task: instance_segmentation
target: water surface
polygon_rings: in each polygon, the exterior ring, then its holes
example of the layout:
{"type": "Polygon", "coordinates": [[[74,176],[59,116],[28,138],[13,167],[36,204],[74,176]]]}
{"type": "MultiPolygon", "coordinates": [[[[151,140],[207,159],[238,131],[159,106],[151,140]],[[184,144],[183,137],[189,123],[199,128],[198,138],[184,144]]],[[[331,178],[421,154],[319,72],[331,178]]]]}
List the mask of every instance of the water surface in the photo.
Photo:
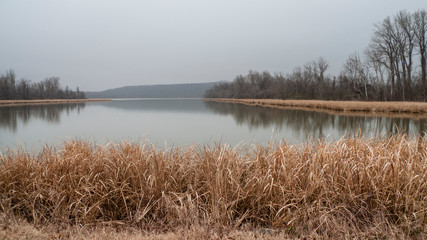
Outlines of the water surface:
{"type": "Polygon", "coordinates": [[[93,141],[97,143],[118,142],[128,141],[141,143],[147,140],[151,143],[163,147],[194,144],[204,144],[211,145],[219,143],[226,143],[234,146],[238,144],[266,144],[272,140],[279,141],[283,139],[290,143],[295,144],[306,142],[308,138],[312,139],[325,138],[329,140],[335,140],[345,136],[359,135],[370,137],[403,131],[412,136],[416,136],[427,128],[427,121],[423,118],[403,118],[363,116],[345,116],[326,113],[297,110],[289,110],[229,103],[212,102],[194,99],[119,99],[108,102],[98,102],[0,107],[0,151],[22,145],[29,151],[37,151],[45,144],[60,145],[63,141],[71,139],[80,139],[93,141]]]}

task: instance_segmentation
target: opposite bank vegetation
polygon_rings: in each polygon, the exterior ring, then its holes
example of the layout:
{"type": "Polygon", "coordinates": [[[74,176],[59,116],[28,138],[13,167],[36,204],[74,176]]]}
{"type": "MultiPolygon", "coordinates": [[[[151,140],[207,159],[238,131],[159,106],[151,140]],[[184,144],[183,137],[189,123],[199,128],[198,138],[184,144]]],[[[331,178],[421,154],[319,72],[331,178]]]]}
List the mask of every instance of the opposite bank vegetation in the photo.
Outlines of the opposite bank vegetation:
{"type": "Polygon", "coordinates": [[[254,106],[261,106],[279,108],[298,108],[310,110],[331,110],[337,112],[352,112],[371,113],[375,113],[406,114],[404,113],[413,114],[418,117],[427,115],[427,103],[421,102],[378,102],[356,101],[335,101],[313,100],[292,100],[270,99],[235,99],[211,98],[213,99],[206,98],[205,101],[211,101],[244,104],[254,106]]]}
{"type": "Polygon", "coordinates": [[[71,89],[67,86],[64,89],[61,85],[59,81],[59,77],[51,77],[47,78],[42,81],[35,83],[31,82],[31,80],[21,78],[19,82],[14,71],[10,70],[3,74],[0,75],[0,100],[28,100],[51,99],[85,99],[85,94],[77,87],[75,91],[71,89]]]}
{"type": "Polygon", "coordinates": [[[251,71],[246,75],[237,75],[233,82],[223,82],[215,85],[205,93],[205,98],[290,99],[344,100],[369,101],[427,101],[427,11],[419,10],[412,13],[401,11],[375,25],[370,42],[362,56],[357,53],[351,54],[343,64],[341,72],[335,76],[331,76],[326,73],[329,66],[328,61],[322,57],[306,63],[303,67],[297,67],[288,74],[251,71]]]}
{"type": "MultiPolygon", "coordinates": [[[[427,142],[425,138],[408,138],[405,134],[391,137],[370,139],[356,138],[344,138],[335,142],[316,141],[297,146],[284,143],[265,146],[240,146],[232,148],[228,145],[176,147],[168,149],[159,149],[149,144],[139,145],[130,143],[98,145],[82,141],[66,141],[61,149],[46,146],[39,154],[32,155],[19,150],[11,150],[0,156],[0,209],[3,219],[23,219],[35,226],[56,226],[54,233],[62,234],[61,229],[74,226],[94,227],[107,225],[116,231],[122,229],[137,229],[142,234],[176,232],[187,233],[196,238],[207,238],[211,236],[225,237],[236,231],[254,233],[267,232],[267,237],[316,238],[402,238],[425,239],[427,235],[427,142]]],[[[7,234],[11,227],[3,220],[1,233],[7,234]]]]}

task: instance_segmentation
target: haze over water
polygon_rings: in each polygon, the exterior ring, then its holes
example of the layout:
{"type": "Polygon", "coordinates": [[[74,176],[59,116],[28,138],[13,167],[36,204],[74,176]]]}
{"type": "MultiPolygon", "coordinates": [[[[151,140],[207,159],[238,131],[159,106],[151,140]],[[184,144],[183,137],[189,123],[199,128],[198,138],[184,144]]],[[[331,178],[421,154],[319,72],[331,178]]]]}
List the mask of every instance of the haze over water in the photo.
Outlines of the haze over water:
{"type": "Polygon", "coordinates": [[[110,102],[96,102],[73,104],[41,105],[0,107],[0,147],[2,151],[19,146],[24,146],[28,151],[37,152],[44,144],[52,144],[58,146],[65,140],[78,139],[93,141],[100,144],[109,142],[116,143],[124,141],[142,143],[146,140],[153,144],[162,147],[193,144],[212,145],[220,143],[230,144],[234,146],[238,144],[266,144],[273,139],[279,142],[283,140],[292,144],[299,144],[307,141],[307,138],[325,138],[329,140],[335,140],[345,136],[360,135],[370,137],[403,131],[407,132],[412,136],[417,135],[426,125],[426,119],[347,116],[332,115],[327,113],[277,109],[262,107],[252,107],[239,104],[208,102],[198,99],[142,99],[137,100],[114,100],[110,102]]]}

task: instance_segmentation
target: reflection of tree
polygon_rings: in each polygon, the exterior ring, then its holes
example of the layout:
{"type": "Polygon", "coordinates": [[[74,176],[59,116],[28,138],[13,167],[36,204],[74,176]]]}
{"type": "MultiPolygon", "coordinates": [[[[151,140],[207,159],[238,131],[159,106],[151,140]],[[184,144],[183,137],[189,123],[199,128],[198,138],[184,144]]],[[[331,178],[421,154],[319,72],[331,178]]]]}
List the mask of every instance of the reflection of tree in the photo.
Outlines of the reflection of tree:
{"type": "Polygon", "coordinates": [[[60,115],[64,110],[68,114],[72,111],[77,110],[79,113],[81,109],[85,107],[85,103],[68,103],[66,104],[59,104],[37,105],[14,106],[4,107],[0,107],[0,127],[4,127],[13,130],[11,131],[16,131],[19,119],[25,124],[31,120],[32,118],[41,119],[51,123],[60,123],[60,115]]]}
{"type": "Polygon", "coordinates": [[[396,118],[372,116],[347,116],[335,115],[323,112],[308,111],[288,109],[283,109],[255,106],[250,106],[242,104],[207,101],[205,101],[205,105],[215,113],[226,115],[232,115],[239,125],[248,125],[250,129],[273,127],[276,129],[289,128],[304,135],[318,138],[322,138],[328,135],[327,129],[337,129],[341,135],[358,135],[360,130],[361,136],[377,136],[389,133],[394,134],[400,132],[405,132],[411,134],[424,132],[426,127],[427,119],[396,118]]]}

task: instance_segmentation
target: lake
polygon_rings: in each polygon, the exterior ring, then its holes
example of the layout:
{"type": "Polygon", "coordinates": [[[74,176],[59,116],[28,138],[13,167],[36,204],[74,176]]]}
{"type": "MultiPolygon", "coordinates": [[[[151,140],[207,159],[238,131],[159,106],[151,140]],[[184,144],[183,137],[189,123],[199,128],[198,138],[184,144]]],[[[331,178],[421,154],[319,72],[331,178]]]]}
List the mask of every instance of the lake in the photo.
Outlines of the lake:
{"type": "Polygon", "coordinates": [[[63,141],[73,139],[89,140],[101,144],[109,142],[116,143],[127,141],[139,143],[148,142],[161,147],[182,146],[196,143],[204,145],[227,144],[234,146],[240,144],[266,144],[272,140],[279,142],[283,139],[292,144],[299,144],[311,139],[325,138],[329,140],[336,140],[346,136],[362,135],[368,137],[372,137],[402,131],[407,133],[411,136],[416,136],[427,129],[427,123],[426,118],[367,116],[349,116],[320,112],[249,106],[240,104],[205,101],[198,99],[116,99],[109,102],[97,102],[62,104],[17,106],[0,107],[0,151],[4,152],[8,148],[24,147],[31,152],[36,152],[45,144],[60,146],[63,141]]]}

